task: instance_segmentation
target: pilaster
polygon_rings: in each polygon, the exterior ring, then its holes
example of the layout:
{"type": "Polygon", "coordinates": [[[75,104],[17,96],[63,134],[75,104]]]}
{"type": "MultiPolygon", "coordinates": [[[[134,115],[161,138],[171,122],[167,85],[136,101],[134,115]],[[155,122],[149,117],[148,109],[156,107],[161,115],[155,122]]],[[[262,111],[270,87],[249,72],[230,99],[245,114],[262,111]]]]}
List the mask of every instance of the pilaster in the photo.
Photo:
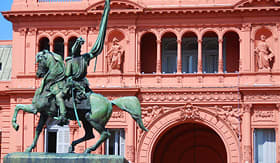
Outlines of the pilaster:
{"type": "Polygon", "coordinates": [[[243,107],[243,113],[242,130],[242,135],[243,153],[243,163],[251,163],[252,161],[252,156],[251,133],[251,114],[252,104],[244,104],[243,107]]]}

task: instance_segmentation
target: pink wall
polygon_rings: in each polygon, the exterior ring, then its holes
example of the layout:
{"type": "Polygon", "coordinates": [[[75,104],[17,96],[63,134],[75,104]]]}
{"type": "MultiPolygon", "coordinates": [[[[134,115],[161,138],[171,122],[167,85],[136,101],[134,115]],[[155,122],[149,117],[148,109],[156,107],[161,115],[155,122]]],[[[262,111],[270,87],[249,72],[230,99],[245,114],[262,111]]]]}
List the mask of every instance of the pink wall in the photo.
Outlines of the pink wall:
{"type": "MultiPolygon", "coordinates": [[[[123,1],[111,0],[112,7],[107,32],[107,37],[104,49],[98,59],[96,72],[94,72],[94,61],[89,65],[88,76],[91,88],[96,92],[100,93],[112,99],[122,96],[137,95],[141,101],[144,122],[150,131],[146,133],[141,132],[135,125],[130,117],[116,109],[113,114],[122,116],[115,116],[108,124],[107,128],[124,128],[126,133],[126,158],[132,162],[139,163],[151,163],[154,149],[160,139],[164,137],[166,129],[171,129],[179,124],[193,122],[207,126],[216,133],[224,144],[228,163],[246,162],[253,163],[253,129],[258,128],[273,128],[276,132],[276,160],[280,162],[280,131],[279,126],[280,106],[279,102],[280,96],[280,67],[279,56],[280,48],[279,44],[280,32],[279,3],[272,0],[268,1],[225,0],[175,1],[142,0],[136,1],[123,1]],[[192,74],[183,74],[178,71],[174,74],[160,74],[161,62],[161,38],[168,32],[172,32],[177,39],[177,64],[182,61],[180,49],[182,36],[187,32],[193,32],[197,38],[198,52],[198,73],[192,74]],[[219,73],[202,74],[202,37],[209,32],[218,37],[219,51],[218,65],[219,73]],[[256,59],[255,50],[261,34],[268,35],[266,43],[272,49],[275,56],[275,61],[271,70],[267,71],[259,71],[256,59]],[[117,36],[124,51],[122,73],[113,73],[108,71],[106,56],[112,45],[112,39],[117,36]],[[222,47],[223,37],[228,31],[234,31],[240,38],[228,36],[227,42],[230,46],[226,49],[227,57],[227,71],[231,72],[239,68],[239,73],[223,73],[222,47]],[[141,39],[147,31],[153,33],[155,38],[148,37],[144,46],[141,50],[141,39]],[[141,71],[156,70],[156,74],[141,75],[141,71]]],[[[38,44],[41,37],[48,37],[52,50],[54,38],[61,37],[66,40],[74,36],[82,36],[86,41],[82,48],[85,53],[93,46],[98,33],[98,26],[102,11],[103,1],[85,0],[78,2],[38,2],[34,0],[14,0],[11,11],[2,14],[13,23],[13,60],[12,79],[8,82],[0,82],[0,127],[2,131],[1,144],[1,157],[8,153],[22,151],[31,143],[38,117],[32,115],[19,113],[18,121],[21,126],[18,132],[13,131],[10,123],[13,110],[16,104],[30,104],[35,90],[41,82],[35,78],[35,56],[38,50],[38,44]]],[[[70,126],[71,140],[81,137],[84,133],[72,122],[70,126]]],[[[76,152],[81,152],[97,140],[93,140],[77,146],[76,152]]],[[[44,148],[44,138],[41,134],[38,145],[35,151],[42,152],[44,148]]],[[[104,145],[95,152],[96,153],[104,153],[104,145]]],[[[65,43],[65,53],[69,46],[65,43]]],[[[179,63],[176,70],[181,68],[179,63]]]]}

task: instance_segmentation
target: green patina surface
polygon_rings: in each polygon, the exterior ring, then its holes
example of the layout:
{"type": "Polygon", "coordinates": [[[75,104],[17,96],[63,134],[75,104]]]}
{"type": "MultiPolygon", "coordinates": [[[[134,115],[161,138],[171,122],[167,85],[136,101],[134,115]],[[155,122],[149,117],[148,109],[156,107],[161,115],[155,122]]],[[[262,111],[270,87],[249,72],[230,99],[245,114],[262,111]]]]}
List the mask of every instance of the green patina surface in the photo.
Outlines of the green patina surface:
{"type": "Polygon", "coordinates": [[[13,153],[7,154],[4,158],[4,163],[128,163],[128,162],[125,158],[121,156],[107,155],[102,155],[86,154],[66,153],[39,153],[15,152],[17,153],[13,153]]]}

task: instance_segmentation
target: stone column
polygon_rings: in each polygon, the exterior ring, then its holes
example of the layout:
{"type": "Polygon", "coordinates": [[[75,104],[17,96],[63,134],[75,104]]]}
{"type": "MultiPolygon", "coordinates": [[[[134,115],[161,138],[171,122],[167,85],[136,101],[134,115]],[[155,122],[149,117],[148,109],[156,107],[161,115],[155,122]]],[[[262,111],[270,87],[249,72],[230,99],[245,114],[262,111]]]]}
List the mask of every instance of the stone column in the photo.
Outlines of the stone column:
{"type": "Polygon", "coordinates": [[[240,59],[242,67],[242,72],[249,72],[251,68],[251,66],[250,68],[251,62],[255,62],[254,61],[250,61],[251,51],[251,24],[243,24],[242,27],[242,35],[240,36],[243,41],[242,42],[240,45],[240,59]]]}
{"type": "Polygon", "coordinates": [[[251,163],[252,159],[252,153],[251,136],[251,114],[252,104],[244,104],[243,107],[243,115],[242,128],[242,132],[243,156],[243,163],[251,163]]]}
{"type": "Polygon", "coordinates": [[[68,40],[64,40],[64,61],[68,55],[68,40]]]}
{"type": "Polygon", "coordinates": [[[53,52],[54,48],[53,45],[54,47],[53,39],[49,40],[50,42],[49,43],[50,47],[50,51],[53,52]]]}
{"type": "Polygon", "coordinates": [[[135,122],[127,113],[128,121],[128,131],[127,138],[128,136],[127,140],[128,139],[126,147],[126,157],[130,163],[134,163],[135,161],[135,122]]]}
{"type": "Polygon", "coordinates": [[[156,68],[156,73],[159,74],[161,73],[161,40],[157,40],[157,61],[156,65],[157,63],[156,68]]]}
{"type": "Polygon", "coordinates": [[[180,73],[178,74],[182,73],[182,53],[181,44],[181,40],[177,40],[177,73],[180,73]]]}
{"type": "Polygon", "coordinates": [[[223,73],[223,39],[220,39],[218,40],[219,44],[219,51],[218,66],[218,73],[223,73]]]}
{"type": "Polygon", "coordinates": [[[139,73],[140,75],[141,71],[141,43],[140,45],[141,42],[139,38],[138,37],[137,44],[137,73],[139,73]]]}
{"type": "MultiPolygon", "coordinates": [[[[277,163],[280,163],[280,126],[279,119],[280,118],[278,118],[278,128],[277,132],[278,130],[278,140],[276,137],[276,141],[277,141],[279,142],[275,142],[277,143],[275,144],[279,146],[275,148],[277,148],[276,151],[276,157],[277,163]]],[[[278,108],[278,117],[280,116],[280,103],[279,103],[277,105],[276,103],[277,110],[278,108]]]]}
{"type": "Polygon", "coordinates": [[[200,39],[198,39],[198,65],[197,63],[198,67],[197,69],[198,73],[202,73],[202,40],[200,39]]]}

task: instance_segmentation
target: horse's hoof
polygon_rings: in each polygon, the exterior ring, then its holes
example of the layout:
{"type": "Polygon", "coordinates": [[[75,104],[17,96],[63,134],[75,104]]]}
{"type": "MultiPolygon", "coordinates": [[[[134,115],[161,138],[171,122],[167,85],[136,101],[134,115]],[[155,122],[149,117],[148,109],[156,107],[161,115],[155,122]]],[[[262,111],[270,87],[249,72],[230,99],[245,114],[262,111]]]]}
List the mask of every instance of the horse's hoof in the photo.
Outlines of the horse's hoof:
{"type": "Polygon", "coordinates": [[[19,128],[19,125],[16,123],[13,123],[13,127],[17,132],[19,128]]]}
{"type": "Polygon", "coordinates": [[[32,151],[32,147],[31,149],[30,147],[26,149],[25,152],[31,152],[32,151]]]}
{"type": "Polygon", "coordinates": [[[74,148],[71,144],[68,149],[68,153],[75,153],[74,150],[74,148]]]}
{"type": "Polygon", "coordinates": [[[91,151],[92,150],[86,149],[84,152],[84,154],[89,154],[91,151]]]}

